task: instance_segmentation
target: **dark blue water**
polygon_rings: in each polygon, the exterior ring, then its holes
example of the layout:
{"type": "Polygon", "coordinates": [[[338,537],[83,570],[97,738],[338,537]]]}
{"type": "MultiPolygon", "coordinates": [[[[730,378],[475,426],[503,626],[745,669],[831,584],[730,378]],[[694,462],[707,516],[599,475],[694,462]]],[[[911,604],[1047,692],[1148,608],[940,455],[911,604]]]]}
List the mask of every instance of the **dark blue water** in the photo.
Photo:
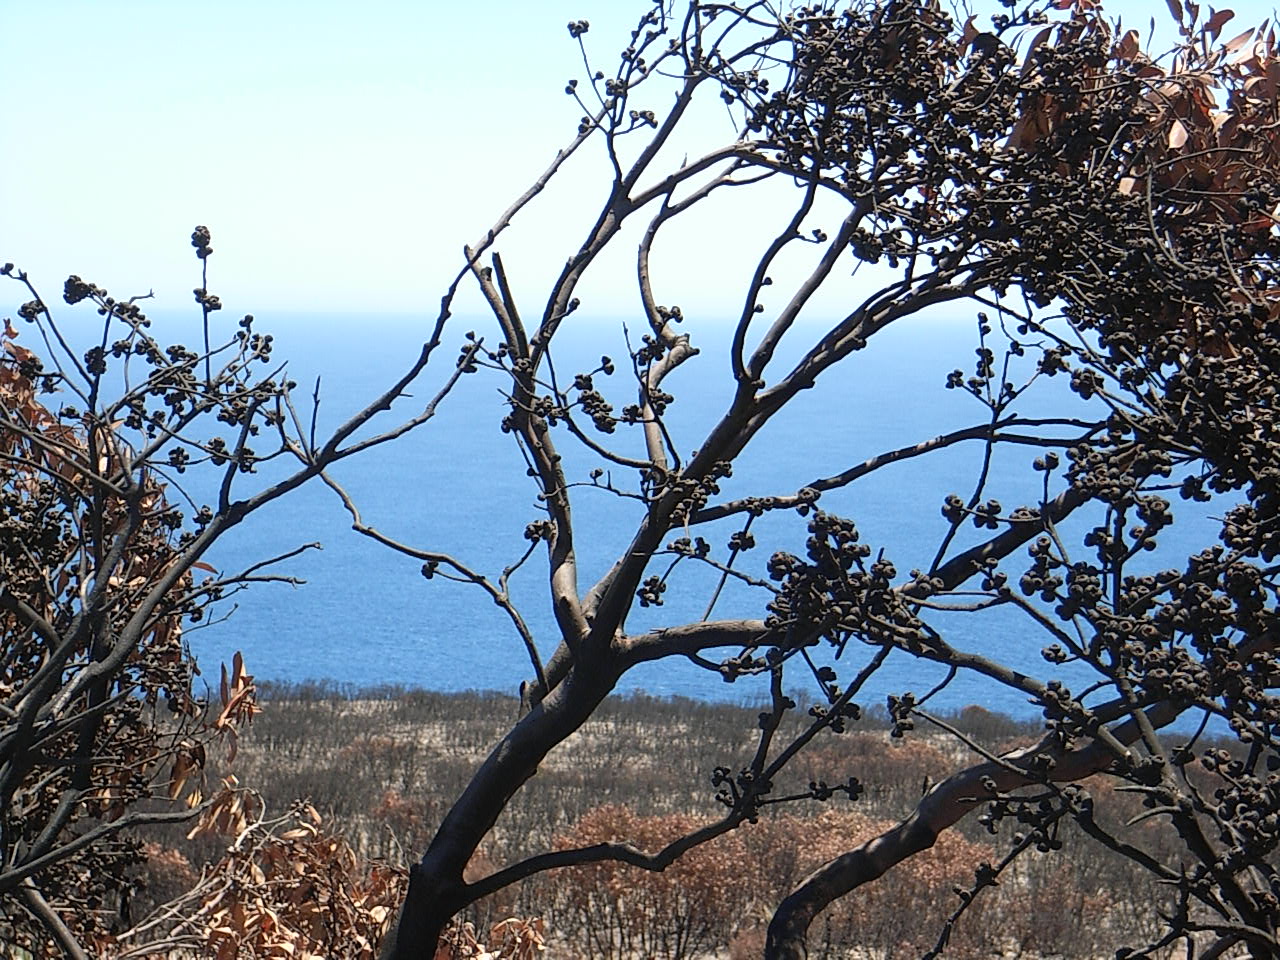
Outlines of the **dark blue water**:
{"type": "MultiPolygon", "coordinates": [[[[188,632],[191,648],[208,673],[241,649],[251,672],[263,679],[514,691],[531,672],[523,647],[505,615],[477,587],[421,577],[421,564],[355,534],[337,496],[317,482],[270,506],[228,536],[208,559],[226,572],[316,540],[324,547],[281,564],[278,572],[307,580],[305,585],[257,584],[222,605],[218,621],[188,632]]],[[[483,371],[465,378],[425,427],[334,470],[372,524],[402,543],[446,552],[493,579],[524,550],[524,525],[540,517],[536,491],[513,440],[498,429],[504,410],[501,375],[483,371]]],[[[978,402],[943,387],[948,370],[971,372],[976,335],[973,321],[937,319],[890,329],[777,417],[740,458],[722,496],[786,494],[880,452],[983,420],[978,402]]],[[[416,354],[422,333],[411,318],[262,317],[306,400],[316,374],[321,374],[321,426],[332,425],[373,396],[416,354]]],[[[982,447],[972,442],[889,468],[823,497],[823,508],[853,518],[867,543],[885,550],[901,574],[929,563],[946,526],[939,510],[946,493],[971,494],[982,447]]],[[[676,372],[664,387],[677,398],[668,418],[678,449],[690,453],[727,404],[730,386],[726,324],[691,330],[703,353],[676,372]]],[[[1049,640],[1016,610],[938,617],[953,645],[989,655],[1039,676],[1063,675],[1074,688],[1082,675],[1047,666],[1038,654],[1049,640]]],[[[574,491],[581,585],[583,592],[625,547],[641,512],[637,502],[584,486],[574,491]]],[[[562,384],[611,355],[620,372],[596,382],[618,408],[634,400],[621,321],[575,319],[571,348],[553,356],[562,384]]],[[[645,666],[624,678],[620,689],[730,700],[756,699],[763,690],[746,680],[730,686],[685,660],[645,666]]],[[[717,578],[688,564],[689,576],[674,578],[661,608],[635,609],[629,630],[700,618],[717,578]]],[[[548,657],[555,645],[542,550],[512,577],[511,591],[548,657]]],[[[738,566],[759,577],[774,549],[804,553],[805,520],[792,512],[764,516],[753,527],[759,545],[738,566]]],[[[1015,448],[996,461],[987,494],[1011,506],[1039,501],[1039,477],[1030,470],[1033,448],[1015,448]]],[[[896,653],[860,699],[880,703],[888,692],[927,691],[944,675],[937,667],[896,653]]],[[[935,702],[954,708],[973,702],[1025,716],[1031,710],[1022,696],[962,674],[935,702]]],[[[374,427],[414,414],[451,371],[465,325],[459,324],[414,394],[374,427]]],[[[1150,566],[1169,565],[1178,550],[1211,539],[1211,526],[1175,503],[1182,529],[1150,566]]],[[[718,617],[762,615],[766,595],[731,582],[713,612],[718,617]]],[[[1063,407],[1082,416],[1090,411],[1057,380],[1020,412],[1043,415],[1063,407]]],[[[562,430],[559,443],[574,480],[585,481],[596,459],[582,454],[562,430]]],[[[695,531],[721,550],[741,519],[695,531]]],[[[623,429],[608,441],[624,453],[641,454],[639,432],[623,429]]],[[[839,672],[850,675],[869,655],[850,646],[839,672]]],[[[617,484],[634,490],[634,478],[615,468],[617,484]]],[[[959,542],[977,542],[979,532],[967,526],[959,542]]]]}

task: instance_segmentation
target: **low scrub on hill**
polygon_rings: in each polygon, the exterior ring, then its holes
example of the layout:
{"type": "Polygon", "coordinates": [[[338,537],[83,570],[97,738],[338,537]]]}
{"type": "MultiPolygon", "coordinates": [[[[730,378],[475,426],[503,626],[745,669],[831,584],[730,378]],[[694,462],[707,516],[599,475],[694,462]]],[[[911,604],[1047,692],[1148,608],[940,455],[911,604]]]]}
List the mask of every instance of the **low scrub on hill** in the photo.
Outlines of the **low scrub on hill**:
{"type": "MultiPolygon", "coordinates": [[[[483,941],[507,957],[547,942],[551,956],[629,960],[633,958],[752,957],[760,954],[769,907],[809,871],[858,841],[887,830],[957,759],[957,740],[918,732],[897,738],[867,710],[863,721],[811,748],[772,795],[792,800],[766,806],[757,822],[700,846],[657,874],[611,860],[571,871],[552,871],[479,902],[455,929],[446,956],[478,956],[483,941]]],[[[305,813],[242,865],[247,884],[275,864],[325,859],[315,845],[335,845],[345,886],[309,887],[298,898],[348,900],[356,927],[363,918],[371,942],[401,895],[412,853],[426,844],[484,746],[519,705],[501,694],[446,694],[395,689],[349,690],[320,686],[267,687],[261,713],[241,742],[234,775],[255,790],[263,811],[305,813]]],[[[1151,882],[1139,869],[1081,837],[1074,826],[1027,841],[1058,850],[1054,857],[1021,858],[956,924],[950,918],[983,880],[973,864],[996,864],[1016,842],[1012,827],[990,834],[979,821],[963,832],[945,834],[929,852],[895,868],[895,879],[824,913],[811,944],[814,956],[920,956],[946,937],[947,956],[1095,957],[1121,932],[1148,935],[1151,882]]],[[[614,699],[546,761],[540,775],[509,809],[467,871],[478,878],[515,857],[600,843],[628,842],[651,852],[713,820],[721,807],[713,781],[716,768],[735,768],[751,747],[748,720],[755,708],[635,695],[614,699]]],[[[189,838],[183,827],[148,845],[143,904],[159,903],[190,888],[203,868],[227,855],[225,838],[210,830],[189,838]]],[[[1017,746],[1033,738],[1039,724],[1018,722],[973,705],[947,718],[962,734],[1017,746]]],[[[1089,784],[1102,820],[1130,819],[1139,805],[1099,782],[1089,784]]],[[[1158,846],[1159,826],[1146,827],[1158,846]]]]}

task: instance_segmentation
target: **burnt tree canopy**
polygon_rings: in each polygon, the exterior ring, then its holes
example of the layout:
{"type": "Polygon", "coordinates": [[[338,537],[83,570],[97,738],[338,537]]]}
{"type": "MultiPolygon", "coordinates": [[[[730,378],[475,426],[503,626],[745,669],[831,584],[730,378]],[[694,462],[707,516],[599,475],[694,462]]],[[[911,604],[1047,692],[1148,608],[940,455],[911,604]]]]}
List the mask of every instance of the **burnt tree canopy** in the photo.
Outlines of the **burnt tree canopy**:
{"type": "MultiPolygon", "coordinates": [[[[61,306],[43,298],[31,277],[10,262],[0,266],[0,277],[27,298],[0,328],[0,811],[0,937],[8,945],[42,955],[120,955],[130,934],[180,932],[132,955],[208,945],[208,937],[180,931],[187,917],[171,909],[149,924],[129,911],[145,849],[138,828],[196,819],[196,831],[218,828],[255,844],[273,839],[241,834],[262,821],[260,805],[234,779],[209,776],[212,751],[225,744],[234,757],[237,732],[256,712],[254,682],[238,652],[212,692],[199,678],[182,633],[249,584],[298,583],[278,566],[319,544],[303,544],[281,556],[256,558],[240,571],[219,571],[202,558],[225,533],[329,467],[424,424],[462,373],[453,369],[426,408],[378,434],[366,429],[425,367],[441,340],[442,320],[400,379],[330,434],[316,431],[317,394],[309,411],[293,398],[294,387],[251,314],[222,324],[220,298],[208,290],[211,232],[201,225],[190,236],[200,267],[195,347],[163,340],[142,307],[152,294],[121,299],[74,274],[63,285],[61,306]]],[[[228,861],[203,879],[225,891],[238,864],[228,861]]],[[[201,912],[226,926],[231,911],[224,896],[201,912]]],[[[325,869],[336,876],[346,864],[329,862],[325,869]]]]}
{"type": "MultiPolygon", "coordinates": [[[[788,763],[811,742],[857,722],[859,691],[891,652],[918,658],[1024,695],[1044,711],[1044,739],[1010,755],[961,735],[974,760],[931,788],[901,825],[821,867],[776,907],[766,955],[799,958],[812,919],[976,811],[1029,825],[1000,864],[981,864],[952,921],[1026,849],[1052,850],[1069,821],[1168,883],[1160,935],[1138,953],[1189,938],[1266,953],[1276,948],[1277,722],[1275,635],[1277,325],[1274,35],[1259,29],[1222,33],[1232,15],[1173,3],[1175,47],[1161,56],[1087,1],[958,18],[937,2],[772,7],[764,4],[699,3],[645,12],[612,72],[594,68],[565,88],[584,108],[577,138],[466,256],[494,323],[473,359],[478,375],[495,377],[509,402],[501,427],[521,448],[545,515],[526,530],[531,550],[498,577],[471,569],[462,557],[404,543],[367,525],[345,494],[357,528],[424,563],[424,573],[472,581],[506,609],[531,658],[522,713],[455,803],[417,866],[389,956],[429,956],[441,927],[469,902],[540,871],[610,858],[659,871],[689,848],[760,817],[788,763]],[[635,665],[670,657],[693,660],[715,681],[765,674],[772,690],[750,763],[713,772],[723,818],[657,851],[618,842],[544,853],[465,881],[462,870],[513,794],[635,665]],[[732,496],[721,493],[742,452],[799,393],[849,367],[882,331],[928,310],[975,317],[977,362],[944,384],[977,402],[973,426],[850,457],[840,473],[732,496]],[[895,544],[863,541],[855,510],[829,511],[824,502],[889,464],[929,471],[931,454],[962,442],[982,447],[981,465],[940,508],[933,562],[907,572],[894,566],[895,544]],[[698,319],[670,301],[658,263],[665,243],[710,241],[694,213],[726,193],[755,216],[753,261],[720,293],[737,320],[729,346],[710,364],[698,319]],[[597,215],[557,277],[521,285],[497,249],[505,226],[582,150],[604,152],[597,215]],[[625,363],[566,373],[554,365],[558,343],[574,337],[584,279],[607,266],[606,249],[634,243],[637,322],[644,326],[625,363]],[[1100,772],[1126,784],[1182,838],[1182,860],[1168,864],[1096,822],[1083,779],[1100,772]],[[574,503],[585,494],[644,504],[629,544],[597,583],[579,583],[574,503]],[[661,607],[700,565],[759,591],[757,615],[719,620],[713,597],[702,619],[633,629],[636,607],[661,607]],[[672,371],[693,365],[731,380],[728,403],[705,435],[676,437],[667,409],[680,402],[672,371]],[[953,617],[1003,607],[1021,611],[1023,643],[1044,651],[1039,674],[1013,668],[997,648],[956,640],[953,617]],[[535,636],[506,591],[507,577],[541,545],[558,636],[535,636]],[[1218,535],[1164,568],[1146,561],[1182,511],[1216,511],[1218,535]],[[992,458],[1016,444],[1028,467],[1020,500],[1003,504],[988,494],[992,458]],[[718,99],[737,133],[701,155],[678,152],[718,99]],[[757,544],[753,522],[783,510],[800,514],[794,540],[757,544]],[[779,734],[802,685],[817,699],[801,734],[779,734]],[[1046,383],[1064,382],[1050,415],[1023,412],[1046,383]],[[1202,749],[1205,725],[1234,734],[1238,750],[1202,749]],[[1058,678],[1064,664],[1086,673],[1078,690],[1058,678]],[[855,270],[871,281],[826,299],[855,270]],[[571,444],[598,464],[580,476],[571,444]]],[[[896,734],[945,724],[929,707],[936,688],[889,697],[896,734]]],[[[575,20],[568,30],[587,53],[588,22],[575,20]]]]}
{"type": "MultiPolygon", "coordinates": [[[[943,953],[953,927],[1020,856],[1057,849],[1062,830],[1077,830],[1163,882],[1149,942],[1115,945],[1127,956],[1165,950],[1279,954],[1280,668],[1276,656],[1280,473],[1275,416],[1280,367],[1277,279],[1277,60],[1273,30],[1228,28],[1233,15],[1171,0],[1173,49],[1155,52],[1089,0],[958,17],[938,2],[647,5],[618,59],[599,64],[587,20],[567,25],[586,67],[564,90],[582,109],[576,135],[464,256],[419,355],[401,378],[328,440],[317,443],[286,382],[245,373],[270,346],[247,324],[228,347],[160,349],[136,307],[72,277],[66,300],[91,299],[123,336],[83,356],[67,347],[35,290],[19,314],[47,332],[60,365],[48,386],[82,394],[70,428],[11,386],[46,376],[8,339],[4,492],[56,565],[77,564],[85,598],[59,600],[66,585],[3,575],[6,652],[0,795],[6,815],[40,786],[39,818],[6,843],[0,890],[24,890],[29,909],[61,943],[75,941],[37,876],[89,847],[66,832],[74,817],[107,820],[81,836],[115,836],[107,810],[121,765],[98,761],[106,733],[162,689],[184,700],[185,668],[138,673],[157,644],[219,591],[259,574],[195,581],[202,553],[223,530],[309,479],[328,483],[358,530],[420,566],[425,578],[461,580],[503,611],[529,662],[518,715],[447,810],[412,875],[384,956],[433,957],[443,929],[472,903],[544,871],[612,860],[659,872],[695,847],[758,821],[771,807],[861,795],[858,765],[798,793],[778,789],[798,756],[860,722],[865,689],[891,655],[941,666],[942,682],[887,698],[894,735],[941,730],[965,757],[899,824],[822,865],[772,908],[766,957],[801,958],[813,920],[974,814],[989,828],[1020,824],[995,862],[978,862],[931,954],[943,953]],[[714,685],[757,676],[768,689],[744,764],[708,759],[707,805],[719,818],[655,850],[622,838],[546,852],[464,874],[513,797],[635,667],[665,659],[692,661],[714,685]],[[526,547],[499,571],[369,522],[329,466],[421,425],[462,375],[489,378],[505,401],[492,425],[519,447],[540,515],[523,528],[526,547]],[[929,311],[966,318],[976,358],[938,384],[939,395],[974,411],[968,426],[846,452],[841,470],[774,489],[743,469],[746,451],[771,442],[767,429],[809,389],[846,375],[876,376],[867,346],[929,311]],[[942,502],[910,506],[936,517],[929,562],[901,570],[902,543],[868,541],[859,528],[859,483],[888,469],[930,472],[941,452],[964,445],[980,454],[942,502]],[[725,202],[751,215],[731,228],[750,259],[703,279],[735,323],[718,349],[704,313],[679,307],[663,257],[718,241],[703,212],[725,202]],[[1036,743],[1010,752],[954,727],[933,705],[957,677],[1031,700],[1046,722],[1036,743]],[[635,290],[625,358],[572,371],[557,363],[584,328],[592,280],[616,268],[621,249],[635,290]],[[512,224],[537,219],[545,189],[568,178],[594,212],[558,273],[529,279],[512,224]],[[488,326],[466,335],[446,384],[420,415],[364,440],[355,432],[405,394],[444,339],[461,283],[479,292],[488,326]],[[219,497],[183,535],[154,478],[197,462],[223,471],[219,497]],[[594,583],[581,572],[583,497],[615,501],[628,543],[594,583]],[[726,402],[698,436],[676,424],[679,372],[724,378],[726,402]],[[1086,780],[1099,775],[1142,798],[1144,816],[1119,830],[1099,819],[1086,780]],[[975,641],[955,624],[1009,611],[1021,626],[1005,645],[975,641]],[[553,628],[525,616],[509,585],[543,577],[553,628]],[[103,370],[132,355],[148,367],[116,400],[102,401],[103,370]],[[291,466],[285,479],[238,498],[231,489],[267,455],[291,466]],[[1012,449],[1026,466],[1016,500],[994,496],[993,464],[1012,449]],[[662,619],[670,599],[709,584],[702,617],[662,619]],[[1177,835],[1175,858],[1147,846],[1136,825],[1154,819],[1177,835]],[[1208,515],[1212,535],[1172,556],[1181,521],[1208,515]],[[722,615],[721,590],[729,581],[752,602],[722,615]],[[190,429],[208,418],[228,425],[218,445],[190,429]],[[1009,652],[1029,645],[1043,663],[1028,671],[1009,652]],[[694,152],[716,130],[724,142],[694,152]]],[[[119,797],[135,805],[176,769],[173,749],[151,753],[119,797]]],[[[809,430],[861,413],[835,403],[809,430]]],[[[205,320],[222,305],[202,287],[195,292],[205,320]]]]}

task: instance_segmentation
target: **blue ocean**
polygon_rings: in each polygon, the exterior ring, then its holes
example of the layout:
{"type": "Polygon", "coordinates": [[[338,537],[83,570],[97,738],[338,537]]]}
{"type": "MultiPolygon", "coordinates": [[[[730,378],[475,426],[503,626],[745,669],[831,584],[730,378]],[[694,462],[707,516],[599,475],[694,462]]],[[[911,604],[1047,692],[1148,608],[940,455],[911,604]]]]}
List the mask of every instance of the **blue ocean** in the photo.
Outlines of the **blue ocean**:
{"type": "MultiPolygon", "coordinates": [[[[239,650],[259,680],[321,681],[350,689],[388,684],[448,691],[491,689],[513,693],[532,672],[522,643],[504,613],[475,586],[422,577],[421,564],[355,533],[337,495],[316,481],[260,511],[226,537],[206,559],[226,574],[310,543],[322,544],[270,569],[306,583],[256,583],[222,602],[186,639],[207,677],[239,650]]],[[[364,520],[402,544],[445,552],[493,580],[525,550],[524,527],[541,516],[535,485],[512,438],[499,430],[505,407],[503,374],[483,369],[462,379],[431,420],[405,437],[340,465],[333,473],[361,508],[364,520]]],[[[877,454],[984,421],[987,411],[973,398],[944,387],[948,371],[973,372],[978,325],[971,317],[938,317],[887,329],[773,420],[740,457],[720,496],[788,494],[877,454]]],[[[319,377],[318,428],[332,427],[379,393],[416,355],[428,327],[412,317],[259,316],[258,327],[273,334],[277,361],[286,361],[305,418],[319,377]]],[[[947,526],[939,510],[948,492],[970,497],[982,459],[982,445],[973,441],[893,465],[822,497],[821,506],[855,521],[864,542],[893,561],[901,575],[930,563],[947,526]]],[[[557,440],[573,481],[580,587],[584,592],[625,547],[643,509],[638,502],[590,485],[589,472],[600,463],[561,428],[557,440]]],[[[698,354],[663,384],[674,397],[667,422],[677,449],[691,453],[727,405],[732,382],[728,357],[729,324],[687,321],[698,354]]],[[[1060,676],[1075,689],[1087,684],[1087,673],[1047,665],[1038,652],[1051,641],[1019,611],[1002,608],[977,613],[941,614],[934,620],[956,647],[981,652],[1039,676],[1060,676]]],[[[618,409],[636,398],[627,352],[644,332],[635,321],[574,316],[552,361],[562,386],[611,356],[618,371],[594,383],[618,409]]],[[[741,702],[759,701],[765,688],[747,679],[731,684],[684,660],[644,666],[623,678],[619,691],[741,702]]],[[[714,571],[685,563],[672,578],[662,607],[636,608],[627,627],[633,631],[702,618],[719,577],[714,571]]],[[[420,411],[452,371],[464,330],[497,342],[491,323],[458,321],[419,384],[371,429],[379,432],[420,411]]],[[[548,658],[555,644],[544,552],[539,549],[511,578],[512,595],[548,658]]],[[[1009,508],[1040,501],[1042,476],[1030,470],[1035,448],[1013,447],[994,460],[986,493],[1009,508]]],[[[760,577],[773,550],[804,553],[805,519],[790,511],[765,515],[752,527],[758,546],[736,562],[741,571],[760,577]]],[[[929,691],[946,674],[935,666],[895,653],[858,699],[881,704],[888,693],[929,691]]],[[[1033,713],[1024,696],[960,674],[934,699],[935,706],[957,708],[972,703],[1022,716],[1033,713]]],[[[1213,542],[1213,524],[1174,497],[1178,532],[1145,561],[1153,568],[1178,564],[1178,553],[1213,542]]],[[[1037,383],[1017,410],[1027,416],[1097,415],[1058,379],[1037,383]]],[[[768,596],[731,580],[713,607],[712,617],[762,616],[768,596]]],[[[622,427],[612,436],[594,435],[624,454],[642,454],[638,430],[622,427]]],[[[741,518],[690,532],[705,537],[721,555],[741,518]]],[[[798,328],[775,364],[778,372],[815,338],[817,330],[798,328]]],[[[850,645],[837,668],[850,677],[872,652],[850,645]]],[[[236,489],[245,497],[275,473],[270,463],[236,489]]],[[[612,479],[621,490],[636,490],[635,475],[614,467],[612,479]]],[[[197,502],[202,480],[189,474],[182,483],[197,502]]],[[[957,543],[976,542],[981,533],[967,524],[957,543]]],[[[1010,371],[1015,382],[1031,371],[1025,361],[1010,371]]],[[[1083,521],[1065,528],[1078,545],[1083,521]]]]}

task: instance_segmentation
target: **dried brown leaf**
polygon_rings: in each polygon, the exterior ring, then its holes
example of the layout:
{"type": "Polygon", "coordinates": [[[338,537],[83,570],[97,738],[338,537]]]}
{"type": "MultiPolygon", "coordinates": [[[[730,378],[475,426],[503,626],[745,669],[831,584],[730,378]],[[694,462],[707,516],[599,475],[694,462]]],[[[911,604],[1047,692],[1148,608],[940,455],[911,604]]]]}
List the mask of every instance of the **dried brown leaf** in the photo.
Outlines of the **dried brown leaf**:
{"type": "Polygon", "coordinates": [[[1212,14],[1204,27],[1205,32],[1211,34],[1213,39],[1217,39],[1223,26],[1235,16],[1234,11],[1227,9],[1223,9],[1212,14]]]}

